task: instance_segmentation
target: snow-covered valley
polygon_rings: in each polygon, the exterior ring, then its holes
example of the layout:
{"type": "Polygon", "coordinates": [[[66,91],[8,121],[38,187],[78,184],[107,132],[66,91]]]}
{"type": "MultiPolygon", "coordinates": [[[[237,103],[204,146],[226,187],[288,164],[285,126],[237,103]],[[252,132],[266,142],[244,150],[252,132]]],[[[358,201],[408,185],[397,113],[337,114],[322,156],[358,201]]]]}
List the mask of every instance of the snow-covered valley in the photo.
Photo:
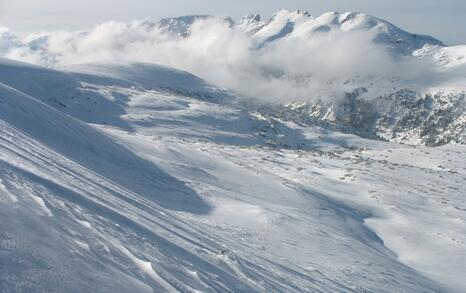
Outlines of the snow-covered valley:
{"type": "MultiPolygon", "coordinates": [[[[0,292],[464,292],[466,288],[466,184],[464,88],[459,81],[453,89],[445,86],[433,93],[448,92],[429,102],[406,101],[403,94],[394,98],[387,92],[388,107],[383,108],[380,101],[371,105],[378,117],[372,117],[363,106],[351,106],[350,124],[341,123],[349,113],[339,116],[334,104],[292,103],[267,103],[262,100],[252,100],[184,71],[146,63],[124,61],[71,65],[53,69],[0,58],[0,292]],[[360,114],[361,121],[375,128],[360,127],[352,119],[360,114]],[[381,137],[394,142],[364,138],[355,134],[381,137]]],[[[448,86],[461,79],[464,64],[450,64],[446,54],[462,55],[442,47],[434,38],[422,37],[438,49],[433,49],[413,41],[401,49],[436,57],[445,66],[454,66],[455,73],[448,86]]],[[[240,25],[255,36],[254,42],[271,41],[279,24],[288,23],[284,15],[278,14],[266,29],[258,16],[247,17],[240,25]]],[[[313,31],[336,22],[328,15],[300,28],[313,31]]],[[[342,26],[359,17],[344,14],[336,16],[342,26]]],[[[305,13],[298,12],[293,27],[297,27],[305,13]]],[[[369,87],[361,96],[382,89],[369,87]]],[[[180,26],[175,20],[165,20],[165,24],[180,26]]],[[[184,38],[186,31],[176,31],[184,38]]]]}

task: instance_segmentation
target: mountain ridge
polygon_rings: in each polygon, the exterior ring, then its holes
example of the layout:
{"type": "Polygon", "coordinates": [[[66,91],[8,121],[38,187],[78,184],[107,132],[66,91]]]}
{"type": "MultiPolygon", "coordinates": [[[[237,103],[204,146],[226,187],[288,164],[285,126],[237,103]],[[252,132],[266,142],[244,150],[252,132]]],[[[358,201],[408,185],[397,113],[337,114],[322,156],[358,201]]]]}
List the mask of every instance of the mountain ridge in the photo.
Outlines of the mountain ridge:
{"type": "MultiPolygon", "coordinates": [[[[404,54],[409,54],[427,44],[434,45],[445,46],[442,42],[430,36],[409,33],[388,22],[376,17],[362,13],[356,12],[347,12],[343,13],[335,12],[327,12],[317,17],[313,17],[309,12],[297,10],[296,11],[282,10],[275,13],[267,20],[263,21],[260,14],[253,14],[246,16],[237,23],[230,18],[221,18],[231,26],[235,26],[243,29],[252,36],[259,35],[258,39],[265,39],[270,38],[277,39],[285,36],[293,32],[295,26],[307,27],[304,29],[307,33],[318,32],[327,32],[332,29],[340,29],[344,31],[360,30],[364,29],[371,30],[377,30],[376,41],[386,45],[390,44],[395,48],[404,54]],[[284,30],[286,26],[293,28],[280,35],[280,31],[284,30]],[[270,30],[275,32],[264,32],[270,30]],[[272,27],[278,27],[278,29],[272,27]]],[[[202,16],[188,16],[164,19],[156,23],[162,31],[174,33],[183,36],[189,35],[189,29],[195,20],[210,18],[216,18],[213,16],[204,15],[202,16]],[[174,20],[171,24],[169,20],[174,20]]]]}

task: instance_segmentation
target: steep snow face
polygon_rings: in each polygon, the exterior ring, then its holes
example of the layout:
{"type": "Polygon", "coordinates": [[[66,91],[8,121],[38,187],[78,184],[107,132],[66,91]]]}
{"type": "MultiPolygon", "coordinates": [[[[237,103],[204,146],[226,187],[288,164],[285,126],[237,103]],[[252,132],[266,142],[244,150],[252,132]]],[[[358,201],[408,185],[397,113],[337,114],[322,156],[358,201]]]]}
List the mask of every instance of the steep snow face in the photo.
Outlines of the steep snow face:
{"type": "Polygon", "coordinates": [[[466,92],[462,90],[448,91],[436,89],[422,93],[407,89],[394,91],[388,94],[376,94],[372,97],[364,87],[345,95],[338,105],[322,101],[315,103],[291,103],[282,108],[278,107],[280,112],[288,112],[284,115],[290,120],[308,124],[323,123],[346,132],[355,133],[364,137],[381,139],[405,144],[437,146],[453,143],[466,144],[466,92]]]}
{"type": "Polygon", "coordinates": [[[245,31],[249,34],[252,35],[256,33],[263,28],[266,24],[266,22],[264,22],[259,14],[252,14],[242,18],[238,25],[241,29],[245,31]]]}
{"type": "Polygon", "coordinates": [[[288,119],[286,115],[297,116],[290,111],[215,96],[215,91],[205,92],[202,81],[186,73],[150,65],[90,64],[61,71],[2,60],[0,66],[0,291],[169,292],[464,292],[466,226],[464,190],[466,175],[464,147],[459,145],[437,148],[413,147],[369,140],[288,119]],[[178,90],[156,86],[159,82],[145,80],[147,74],[157,76],[165,86],[173,78],[178,90]],[[188,78],[186,88],[177,82],[188,78]]]}

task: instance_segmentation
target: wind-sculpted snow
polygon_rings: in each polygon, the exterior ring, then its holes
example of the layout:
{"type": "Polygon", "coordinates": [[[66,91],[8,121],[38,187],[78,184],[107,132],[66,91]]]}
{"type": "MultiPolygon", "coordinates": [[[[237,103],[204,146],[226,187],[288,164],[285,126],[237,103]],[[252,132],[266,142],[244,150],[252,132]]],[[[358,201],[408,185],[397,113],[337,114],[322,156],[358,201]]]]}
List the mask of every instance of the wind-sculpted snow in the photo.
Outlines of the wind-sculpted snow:
{"type": "Polygon", "coordinates": [[[345,292],[464,292],[466,224],[463,190],[466,174],[463,145],[436,148],[413,147],[368,140],[291,119],[292,111],[236,99],[232,94],[215,88],[187,73],[145,64],[90,64],[61,71],[3,60],[0,64],[0,291],[12,292],[345,292]]]}

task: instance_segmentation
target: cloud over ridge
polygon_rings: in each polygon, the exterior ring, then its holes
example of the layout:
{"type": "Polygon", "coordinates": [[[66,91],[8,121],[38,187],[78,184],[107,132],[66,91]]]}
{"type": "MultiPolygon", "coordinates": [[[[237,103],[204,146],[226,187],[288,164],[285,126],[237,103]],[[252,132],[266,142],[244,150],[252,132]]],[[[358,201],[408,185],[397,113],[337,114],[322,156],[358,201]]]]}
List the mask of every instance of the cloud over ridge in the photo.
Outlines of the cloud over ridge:
{"type": "Polygon", "coordinates": [[[432,58],[421,58],[411,56],[426,46],[442,48],[442,44],[433,38],[408,33],[380,19],[357,13],[327,13],[315,18],[302,11],[279,11],[270,20],[262,21],[258,15],[249,16],[237,23],[228,18],[203,16],[166,19],[159,22],[151,20],[134,21],[130,23],[112,22],[103,23],[86,32],[49,32],[21,37],[4,28],[0,29],[0,56],[54,68],[64,67],[76,64],[101,62],[144,62],[164,65],[181,69],[197,75],[216,85],[232,89],[242,95],[256,97],[271,101],[306,101],[331,97],[336,100],[347,91],[360,85],[375,82],[387,88],[395,81],[404,85],[424,87],[444,79],[450,72],[441,71],[432,58]]]}

